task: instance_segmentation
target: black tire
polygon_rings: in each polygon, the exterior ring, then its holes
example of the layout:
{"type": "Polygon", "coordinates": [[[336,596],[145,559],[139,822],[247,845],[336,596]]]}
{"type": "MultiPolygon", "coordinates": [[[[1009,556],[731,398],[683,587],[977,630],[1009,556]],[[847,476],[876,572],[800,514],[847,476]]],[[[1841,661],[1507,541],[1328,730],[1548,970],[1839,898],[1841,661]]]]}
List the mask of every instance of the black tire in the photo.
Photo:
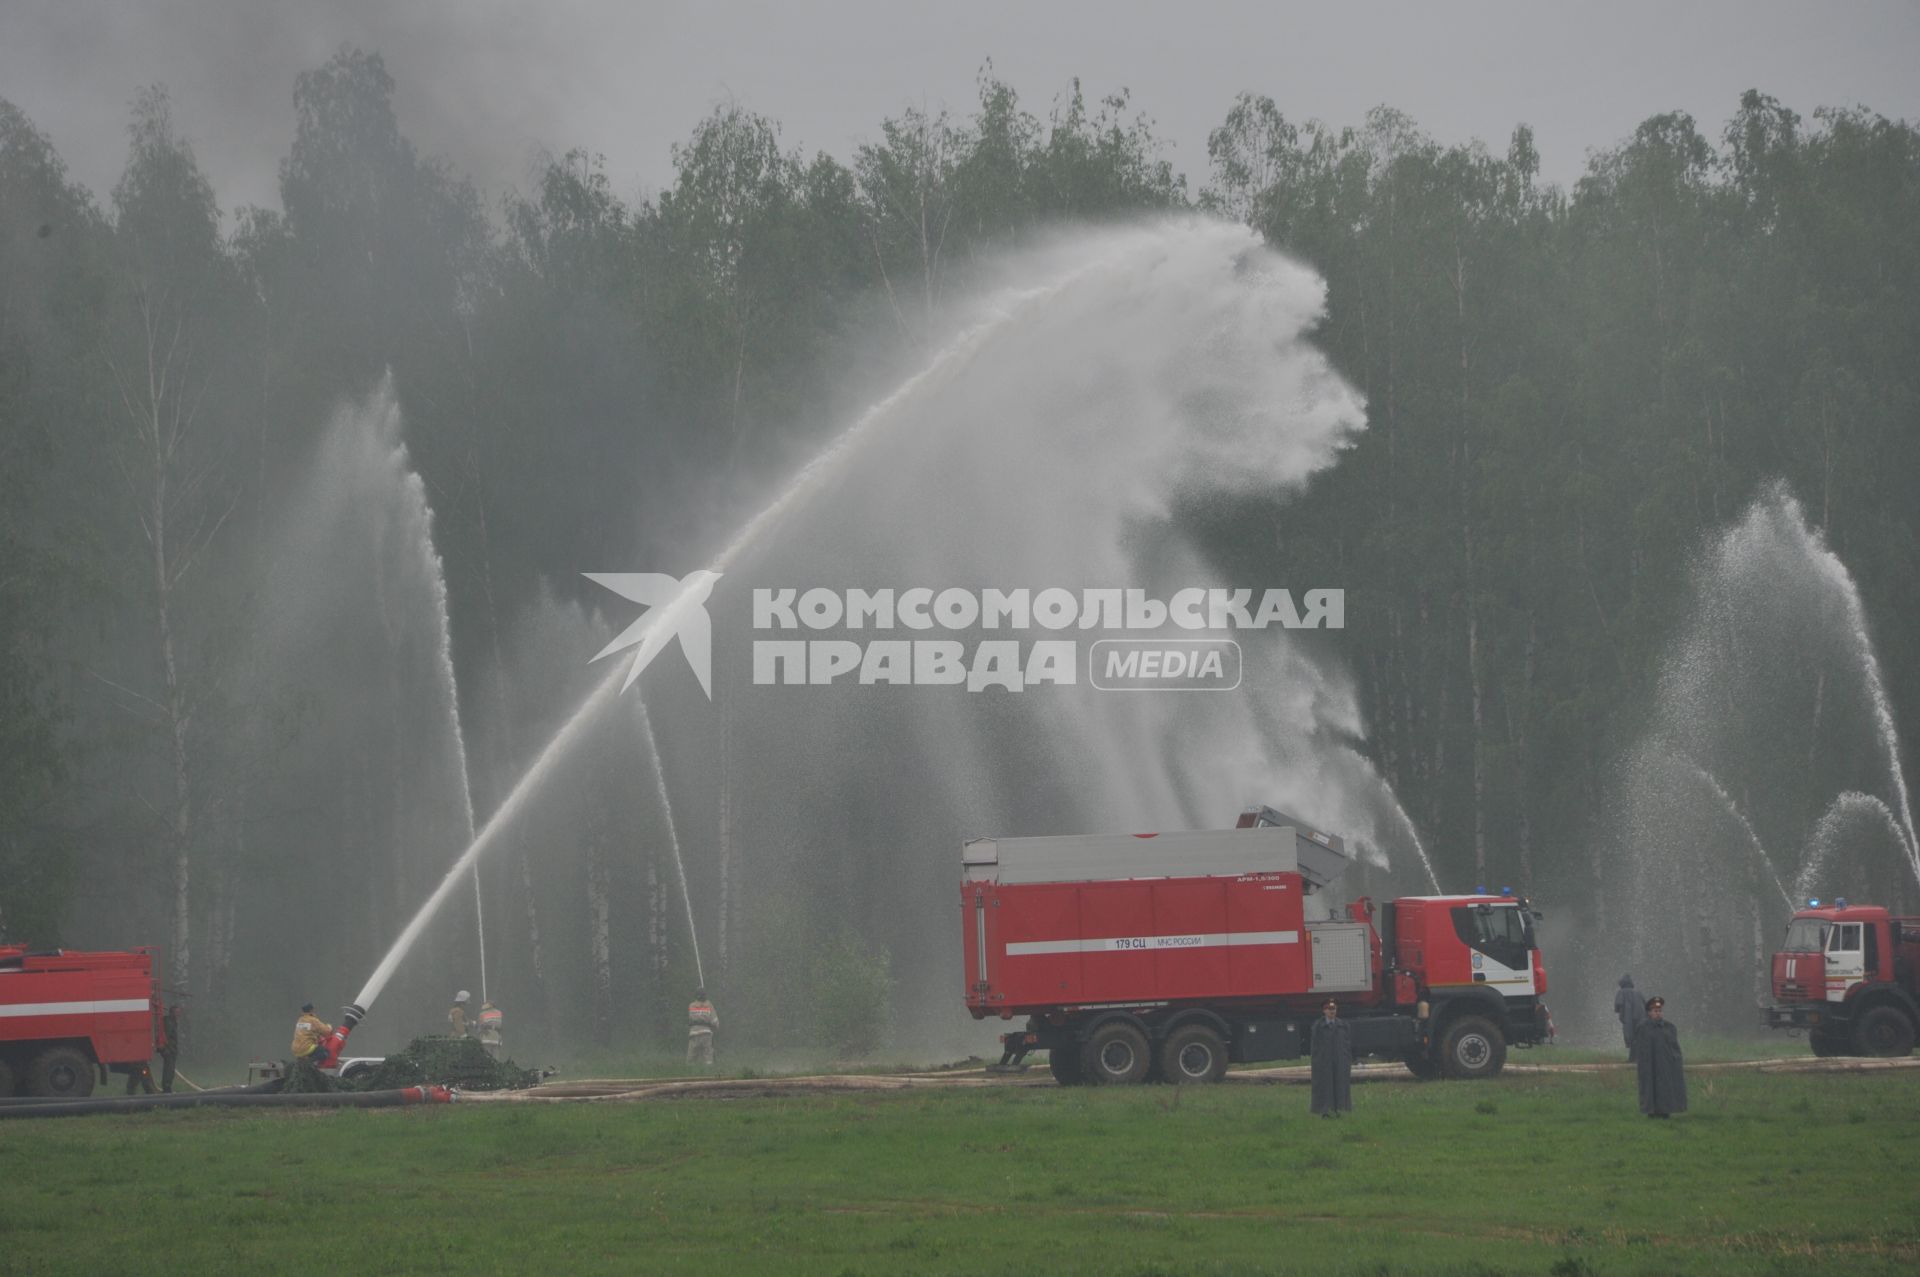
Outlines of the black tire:
{"type": "Polygon", "coordinates": [[[1496,1076],[1503,1069],[1506,1052],[1506,1044],[1503,1033],[1492,1021],[1481,1016],[1467,1015],[1454,1020],[1443,1034],[1439,1064],[1446,1077],[1457,1079],[1470,1079],[1496,1076]]]}
{"type": "Polygon", "coordinates": [[[1416,1078],[1422,1080],[1432,1080],[1438,1078],[1440,1074],[1439,1066],[1428,1051],[1423,1048],[1411,1052],[1403,1058],[1403,1063],[1416,1078]]]}
{"type": "Polygon", "coordinates": [[[1226,1075],[1228,1060],[1227,1044],[1220,1034],[1208,1025],[1196,1023],[1181,1026],[1168,1035],[1161,1045],[1158,1055],[1158,1071],[1163,1081],[1178,1085],[1198,1085],[1219,1083],[1226,1075]]]}
{"type": "Polygon", "coordinates": [[[13,1095],[17,1086],[17,1078],[10,1060],[0,1057],[0,1098],[5,1098],[13,1095]]]}
{"type": "Polygon", "coordinates": [[[1856,1053],[1863,1056],[1886,1057],[1904,1057],[1912,1053],[1915,1042],[1914,1024],[1899,1008],[1883,1005],[1868,1009],[1855,1023],[1853,1035],[1856,1053]]]}
{"type": "Polygon", "coordinates": [[[86,1054],[74,1047],[61,1046],[50,1048],[40,1053],[29,1067],[27,1079],[29,1094],[40,1098],[83,1099],[91,1095],[95,1085],[95,1066],[86,1054]]]}
{"type": "Polygon", "coordinates": [[[1058,1084],[1064,1086],[1075,1086],[1084,1084],[1086,1080],[1081,1065],[1080,1052],[1078,1048],[1064,1048],[1049,1050],[1049,1069],[1058,1084]]]}
{"type": "Polygon", "coordinates": [[[1817,1030],[1809,1033],[1809,1041],[1813,1054],[1817,1057],[1825,1058],[1846,1055],[1849,1049],[1848,1044],[1843,1036],[1828,1034],[1817,1030]]]}
{"type": "Polygon", "coordinates": [[[1149,1071],[1151,1059],[1147,1037],[1131,1023],[1116,1021],[1100,1026],[1083,1046],[1081,1061],[1085,1080],[1094,1085],[1129,1085],[1143,1082],[1149,1071]]]}
{"type": "Polygon", "coordinates": [[[373,1065],[363,1062],[359,1062],[344,1070],[340,1075],[342,1081],[351,1082],[357,1082],[364,1078],[372,1075],[375,1070],[373,1065]]]}

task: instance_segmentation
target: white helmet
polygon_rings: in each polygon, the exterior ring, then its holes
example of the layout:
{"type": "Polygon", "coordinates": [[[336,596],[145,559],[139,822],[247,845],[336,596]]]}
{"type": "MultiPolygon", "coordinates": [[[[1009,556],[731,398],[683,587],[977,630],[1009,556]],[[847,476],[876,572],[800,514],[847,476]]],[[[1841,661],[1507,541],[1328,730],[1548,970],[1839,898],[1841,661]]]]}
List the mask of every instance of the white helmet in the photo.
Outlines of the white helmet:
{"type": "Polygon", "coordinates": [[[455,1003],[463,1003],[470,1000],[470,992],[466,990],[461,990],[455,995],[455,1003]]]}

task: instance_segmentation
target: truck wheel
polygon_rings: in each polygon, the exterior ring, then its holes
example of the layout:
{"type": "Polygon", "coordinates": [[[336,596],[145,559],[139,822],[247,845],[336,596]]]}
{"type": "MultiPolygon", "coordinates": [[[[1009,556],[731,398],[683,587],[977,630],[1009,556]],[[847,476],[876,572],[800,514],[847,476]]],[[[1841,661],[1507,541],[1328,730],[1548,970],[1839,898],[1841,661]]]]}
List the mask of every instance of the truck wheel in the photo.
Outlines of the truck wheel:
{"type": "Polygon", "coordinates": [[[77,1048],[62,1046],[48,1049],[35,1058],[28,1071],[28,1088],[31,1095],[42,1098],[83,1099],[92,1094],[95,1082],[94,1064],[77,1048]]]}
{"type": "Polygon", "coordinates": [[[1204,1024],[1189,1024],[1173,1030],[1161,1045],[1159,1056],[1159,1071],[1164,1080],[1177,1085],[1189,1085],[1218,1083],[1227,1071],[1228,1055],[1226,1043],[1215,1030],[1204,1024]]]}
{"type": "Polygon", "coordinates": [[[1440,1063],[1442,1071],[1449,1077],[1459,1079],[1479,1078],[1497,1075],[1503,1067],[1506,1050],[1504,1037],[1499,1028],[1486,1018],[1478,1016],[1462,1016],[1450,1025],[1443,1036],[1440,1063]]]}
{"type": "Polygon", "coordinates": [[[1144,1080],[1149,1070],[1150,1056],[1147,1039],[1139,1029],[1125,1022],[1111,1022],[1096,1030],[1084,1046],[1082,1054],[1082,1070],[1087,1081],[1097,1085],[1137,1084],[1144,1080]]]}
{"type": "Polygon", "coordinates": [[[1064,1086],[1082,1085],[1086,1080],[1081,1067],[1080,1051],[1076,1048],[1049,1050],[1049,1069],[1058,1084],[1064,1086]]]}
{"type": "Polygon", "coordinates": [[[1431,1054],[1426,1049],[1418,1049],[1403,1057],[1403,1061],[1411,1073],[1417,1078],[1423,1080],[1431,1080],[1439,1077],[1439,1069],[1431,1054]]]}
{"type": "Polygon", "coordinates": [[[1914,1026],[1904,1014],[1895,1007],[1882,1005],[1869,1009],[1858,1019],[1854,1030],[1855,1048],[1860,1055],[1885,1057],[1903,1057],[1911,1054],[1915,1041],[1914,1026]]]}
{"type": "Polygon", "coordinates": [[[1809,1042],[1814,1056],[1824,1058],[1845,1055],[1849,1047],[1843,1037],[1816,1030],[1809,1033],[1809,1042]]]}

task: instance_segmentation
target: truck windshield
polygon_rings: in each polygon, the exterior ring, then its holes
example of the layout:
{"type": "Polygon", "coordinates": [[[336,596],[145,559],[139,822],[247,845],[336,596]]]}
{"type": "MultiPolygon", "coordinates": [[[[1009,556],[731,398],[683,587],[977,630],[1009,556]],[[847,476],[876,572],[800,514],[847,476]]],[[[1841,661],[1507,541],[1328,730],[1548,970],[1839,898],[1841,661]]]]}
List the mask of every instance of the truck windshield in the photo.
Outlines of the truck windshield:
{"type": "Polygon", "coordinates": [[[1533,947],[1533,935],[1528,912],[1516,906],[1458,906],[1451,911],[1457,936],[1463,943],[1512,969],[1524,970],[1528,962],[1528,953],[1533,947]]]}
{"type": "Polygon", "coordinates": [[[1830,924],[1818,918],[1800,918],[1792,921],[1789,926],[1783,950],[1789,952],[1822,952],[1826,947],[1830,924]]]}

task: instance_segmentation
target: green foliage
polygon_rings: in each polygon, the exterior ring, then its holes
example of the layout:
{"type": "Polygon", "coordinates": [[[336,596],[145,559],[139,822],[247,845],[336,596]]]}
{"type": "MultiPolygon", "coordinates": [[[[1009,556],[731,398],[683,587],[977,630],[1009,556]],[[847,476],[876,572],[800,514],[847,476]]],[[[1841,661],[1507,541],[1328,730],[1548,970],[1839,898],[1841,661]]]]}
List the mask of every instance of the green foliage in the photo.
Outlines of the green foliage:
{"type": "Polygon", "coordinates": [[[752,969],[766,976],[729,993],[732,1001],[721,1006],[725,1042],[739,1041],[754,1046],[822,1049],[841,1059],[871,1059],[891,1041],[894,1007],[891,958],[845,925],[823,931],[812,923],[814,916],[792,898],[773,897],[756,906],[748,932],[752,947],[744,957],[752,969]]]}
{"type": "Polygon", "coordinates": [[[890,1041],[893,1013],[893,982],[888,953],[869,944],[853,931],[844,927],[820,945],[810,968],[813,1017],[819,1042],[846,1059],[870,1059],[890,1041]]]}

